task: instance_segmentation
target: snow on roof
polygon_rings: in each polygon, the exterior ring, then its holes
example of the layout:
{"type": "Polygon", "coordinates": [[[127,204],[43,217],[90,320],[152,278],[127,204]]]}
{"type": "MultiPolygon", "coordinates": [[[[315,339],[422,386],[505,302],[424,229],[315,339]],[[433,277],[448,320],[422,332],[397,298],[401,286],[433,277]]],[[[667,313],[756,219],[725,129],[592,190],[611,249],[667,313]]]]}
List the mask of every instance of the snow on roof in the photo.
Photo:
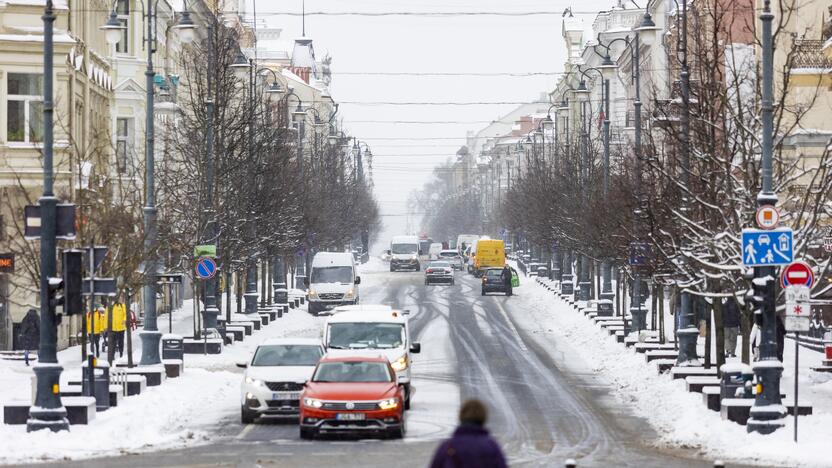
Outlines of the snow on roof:
{"type": "Polygon", "coordinates": [[[282,338],[269,338],[264,340],[259,344],[260,346],[267,345],[321,345],[320,339],[314,338],[301,338],[286,337],[282,338]]]}
{"type": "Polygon", "coordinates": [[[348,311],[342,312],[332,315],[327,319],[327,323],[349,323],[353,322],[380,323],[406,323],[406,318],[402,313],[391,311],[377,311],[372,310],[368,311],[348,311]]]}
{"type": "MultiPolygon", "coordinates": [[[[0,34],[0,41],[27,42],[43,42],[43,35],[19,34],[0,34]]],[[[67,34],[55,34],[53,38],[53,42],[58,43],[64,43],[73,44],[77,42],[72,37],[67,34]]]]}

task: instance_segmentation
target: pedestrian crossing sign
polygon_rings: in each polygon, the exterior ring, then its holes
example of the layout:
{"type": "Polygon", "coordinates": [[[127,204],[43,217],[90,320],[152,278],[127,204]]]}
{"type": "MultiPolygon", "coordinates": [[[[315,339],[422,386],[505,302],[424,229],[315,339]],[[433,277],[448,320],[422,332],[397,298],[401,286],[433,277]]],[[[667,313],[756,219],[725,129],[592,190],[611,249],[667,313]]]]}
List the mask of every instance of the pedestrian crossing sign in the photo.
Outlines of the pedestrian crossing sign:
{"type": "Polygon", "coordinates": [[[756,267],[786,265],[793,262],[793,231],[787,227],[773,230],[747,229],[742,230],[742,262],[744,266],[756,267]]]}

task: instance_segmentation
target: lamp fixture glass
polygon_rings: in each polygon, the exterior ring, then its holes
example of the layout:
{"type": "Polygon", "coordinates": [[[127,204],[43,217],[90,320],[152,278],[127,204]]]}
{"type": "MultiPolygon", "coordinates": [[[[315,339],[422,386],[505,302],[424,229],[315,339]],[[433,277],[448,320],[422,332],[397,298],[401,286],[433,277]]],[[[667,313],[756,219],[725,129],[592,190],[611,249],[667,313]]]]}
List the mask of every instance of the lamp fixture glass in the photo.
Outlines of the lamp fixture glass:
{"type": "Polygon", "coordinates": [[[118,20],[117,16],[115,11],[112,10],[106,23],[98,28],[99,30],[104,31],[106,40],[110,45],[115,45],[121,40],[122,32],[125,28],[118,20]]]}
{"type": "Polygon", "coordinates": [[[190,11],[186,10],[182,12],[178,22],[173,27],[178,33],[180,41],[185,44],[191,43],[194,39],[196,26],[190,15],[190,11]]]}

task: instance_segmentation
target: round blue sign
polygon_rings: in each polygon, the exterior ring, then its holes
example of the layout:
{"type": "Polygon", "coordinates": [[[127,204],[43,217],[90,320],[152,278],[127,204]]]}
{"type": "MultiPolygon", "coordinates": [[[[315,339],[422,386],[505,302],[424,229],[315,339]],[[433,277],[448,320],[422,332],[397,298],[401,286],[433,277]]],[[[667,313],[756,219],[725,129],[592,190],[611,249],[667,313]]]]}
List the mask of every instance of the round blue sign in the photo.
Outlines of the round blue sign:
{"type": "Polygon", "coordinates": [[[209,279],[214,277],[217,271],[217,267],[216,263],[212,258],[208,257],[201,257],[197,262],[195,266],[195,273],[199,279],[209,279]]]}

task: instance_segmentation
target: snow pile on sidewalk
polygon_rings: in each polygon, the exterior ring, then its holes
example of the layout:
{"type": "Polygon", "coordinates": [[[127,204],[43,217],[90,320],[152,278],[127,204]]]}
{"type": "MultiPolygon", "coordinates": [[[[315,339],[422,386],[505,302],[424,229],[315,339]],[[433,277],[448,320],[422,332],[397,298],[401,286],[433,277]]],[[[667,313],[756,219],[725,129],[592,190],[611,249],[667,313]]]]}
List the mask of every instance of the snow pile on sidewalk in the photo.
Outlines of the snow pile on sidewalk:
{"type": "MultiPolygon", "coordinates": [[[[53,433],[46,431],[27,433],[25,425],[0,425],[0,464],[85,458],[181,447],[208,443],[215,439],[221,428],[239,417],[241,370],[234,367],[236,362],[248,359],[256,346],[266,338],[290,336],[318,337],[321,321],[302,310],[294,309],[288,314],[248,337],[242,342],[225,348],[221,355],[185,355],[185,371],[179,378],[167,379],[159,387],[150,387],[140,395],[123,398],[119,406],[97,414],[91,425],[74,425],[69,432],[53,433]]],[[[31,371],[22,362],[0,361],[0,405],[10,401],[31,400],[31,371]]],[[[80,348],[73,347],[59,353],[59,360],[64,366],[64,382],[69,372],[79,373],[80,348]]],[[[186,326],[191,319],[184,306],[178,313],[180,322],[186,326]]]]}
{"type": "MultiPolygon", "coordinates": [[[[787,417],[786,427],[770,435],[748,434],[745,426],[721,419],[720,414],[707,409],[699,393],[686,392],[684,380],[672,380],[669,375],[658,375],[655,366],[646,363],[644,357],[618,343],[604,331],[539,285],[530,283],[532,287],[525,287],[517,298],[525,303],[529,321],[537,324],[538,332],[553,335],[553,339],[566,341],[572,347],[586,351],[580,355],[592,370],[616,388],[615,397],[622,403],[633,409],[635,414],[648,420],[660,438],[655,445],[675,447],[698,448],[705,456],[770,465],[775,464],[787,466],[829,466],[832,461],[830,446],[832,439],[832,414],[822,411],[815,405],[815,415],[801,416],[799,423],[799,444],[793,443],[793,417],[787,417]]],[[[815,389],[814,395],[821,395],[832,389],[832,382],[817,383],[824,389],[815,389]]]]}

